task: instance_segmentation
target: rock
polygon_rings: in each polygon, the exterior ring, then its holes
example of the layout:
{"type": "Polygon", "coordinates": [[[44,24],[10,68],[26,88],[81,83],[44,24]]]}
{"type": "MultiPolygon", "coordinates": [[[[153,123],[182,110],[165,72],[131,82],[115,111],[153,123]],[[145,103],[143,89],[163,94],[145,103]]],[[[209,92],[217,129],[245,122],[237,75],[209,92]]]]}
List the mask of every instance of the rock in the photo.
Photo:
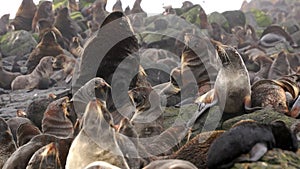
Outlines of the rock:
{"type": "Polygon", "coordinates": [[[181,15],[181,17],[184,17],[188,22],[199,25],[200,23],[199,12],[200,14],[201,7],[200,5],[196,5],[189,10],[181,15]]]}
{"type": "Polygon", "coordinates": [[[266,109],[259,110],[249,114],[244,114],[244,115],[233,118],[226,121],[222,124],[222,129],[228,130],[233,125],[241,120],[251,119],[256,121],[259,122],[268,124],[273,121],[276,120],[281,120],[285,122],[287,126],[291,127],[294,124],[300,121],[299,119],[292,118],[281,113],[279,113],[273,110],[265,108],[266,109]]]}
{"type": "Polygon", "coordinates": [[[32,34],[26,31],[22,30],[18,31],[10,32],[5,35],[1,37],[0,42],[0,49],[3,55],[6,56],[22,56],[31,52],[32,48],[33,50],[37,44],[36,40],[33,38],[32,34]]]}
{"type": "Polygon", "coordinates": [[[299,150],[297,155],[296,153],[289,151],[287,151],[279,149],[275,149],[268,151],[258,162],[246,163],[236,163],[232,169],[248,168],[248,169],[252,168],[259,169],[267,169],[265,168],[272,169],[279,169],[284,168],[295,169],[299,167],[300,165],[300,161],[299,150]]]}
{"type": "Polygon", "coordinates": [[[257,9],[254,9],[250,11],[254,14],[257,24],[258,24],[258,26],[262,27],[266,27],[272,24],[272,20],[270,16],[269,16],[264,12],[257,9]]]}
{"type": "Polygon", "coordinates": [[[210,23],[214,23],[212,22],[218,23],[221,27],[227,31],[229,31],[230,26],[229,23],[225,17],[225,16],[217,12],[215,12],[211,13],[208,17],[209,24],[210,23]]]}

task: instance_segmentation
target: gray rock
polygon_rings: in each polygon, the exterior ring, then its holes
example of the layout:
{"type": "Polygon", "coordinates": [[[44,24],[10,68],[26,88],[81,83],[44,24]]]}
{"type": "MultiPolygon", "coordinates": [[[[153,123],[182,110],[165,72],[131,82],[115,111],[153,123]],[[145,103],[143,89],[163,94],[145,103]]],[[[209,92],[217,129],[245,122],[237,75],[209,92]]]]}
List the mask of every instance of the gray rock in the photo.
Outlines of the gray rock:
{"type": "Polygon", "coordinates": [[[0,41],[0,47],[1,51],[4,56],[14,56],[12,55],[18,56],[22,56],[31,52],[32,49],[36,47],[37,43],[35,39],[33,37],[31,33],[23,30],[18,31],[10,32],[3,36],[2,37],[0,41]]]}

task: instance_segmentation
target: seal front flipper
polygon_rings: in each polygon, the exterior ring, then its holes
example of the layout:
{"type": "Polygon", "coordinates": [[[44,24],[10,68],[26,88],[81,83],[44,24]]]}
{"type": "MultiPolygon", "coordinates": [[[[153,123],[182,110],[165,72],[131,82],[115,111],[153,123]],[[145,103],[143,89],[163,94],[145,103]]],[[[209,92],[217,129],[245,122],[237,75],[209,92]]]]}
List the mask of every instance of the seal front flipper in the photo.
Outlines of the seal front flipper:
{"type": "Polygon", "coordinates": [[[237,162],[253,162],[257,161],[261,158],[262,158],[264,154],[268,151],[268,148],[266,144],[264,143],[258,143],[254,145],[251,150],[247,155],[242,155],[235,160],[237,162]]]}

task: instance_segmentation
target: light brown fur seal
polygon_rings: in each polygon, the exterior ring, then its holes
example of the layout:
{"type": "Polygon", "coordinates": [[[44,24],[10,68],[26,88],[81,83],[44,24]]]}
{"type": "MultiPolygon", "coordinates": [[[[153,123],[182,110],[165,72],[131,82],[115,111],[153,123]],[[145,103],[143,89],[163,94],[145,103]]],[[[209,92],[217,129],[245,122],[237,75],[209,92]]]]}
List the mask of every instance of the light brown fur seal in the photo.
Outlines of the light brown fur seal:
{"type": "Polygon", "coordinates": [[[112,119],[110,114],[105,107],[101,101],[95,99],[90,101],[88,105],[84,114],[83,119],[82,129],[74,140],[71,146],[67,159],[66,165],[66,169],[81,169],[86,166],[92,162],[97,161],[104,161],[121,168],[129,168],[123,157],[122,153],[116,141],[115,131],[112,125],[112,119]]]}
{"type": "Polygon", "coordinates": [[[23,0],[18,10],[14,19],[11,23],[11,25],[13,25],[15,30],[23,30],[30,31],[32,28],[32,21],[34,16],[37,9],[36,5],[34,4],[33,0],[23,0]]]}
{"type": "Polygon", "coordinates": [[[35,68],[43,57],[48,56],[54,56],[54,57],[60,54],[63,54],[64,52],[61,46],[57,43],[57,39],[55,34],[53,31],[49,31],[44,34],[42,39],[41,41],[31,53],[28,59],[26,64],[27,68],[28,68],[27,73],[31,73],[35,68]]]}
{"type": "Polygon", "coordinates": [[[54,61],[54,57],[50,56],[46,56],[40,60],[40,62],[37,66],[33,71],[32,73],[26,75],[22,75],[17,77],[13,81],[11,85],[12,90],[26,89],[30,89],[29,90],[37,88],[42,81],[46,79],[49,79],[50,77],[53,73],[53,67],[52,65],[54,61]]]}

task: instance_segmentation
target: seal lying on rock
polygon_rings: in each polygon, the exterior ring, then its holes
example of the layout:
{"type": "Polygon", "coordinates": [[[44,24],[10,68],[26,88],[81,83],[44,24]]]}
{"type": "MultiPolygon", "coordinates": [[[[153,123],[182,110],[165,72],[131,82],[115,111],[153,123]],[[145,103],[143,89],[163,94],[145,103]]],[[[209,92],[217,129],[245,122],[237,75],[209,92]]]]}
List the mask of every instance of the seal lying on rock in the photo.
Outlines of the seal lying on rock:
{"type": "Polygon", "coordinates": [[[236,162],[241,161],[256,161],[260,159],[269,149],[275,148],[279,148],[296,152],[298,148],[297,141],[295,134],[281,121],[276,121],[269,124],[261,124],[259,123],[246,121],[237,125],[226,132],[216,139],[209,148],[207,165],[209,169],[222,168],[228,168],[236,162]],[[241,156],[250,152],[250,157],[241,156]]]}
{"type": "Polygon", "coordinates": [[[49,84],[50,82],[50,77],[53,73],[53,67],[52,65],[54,61],[54,57],[50,56],[48,56],[41,59],[40,62],[31,74],[23,75],[16,77],[13,81],[11,85],[12,90],[27,89],[31,90],[32,89],[38,88],[40,84],[48,80],[49,84]]]}

